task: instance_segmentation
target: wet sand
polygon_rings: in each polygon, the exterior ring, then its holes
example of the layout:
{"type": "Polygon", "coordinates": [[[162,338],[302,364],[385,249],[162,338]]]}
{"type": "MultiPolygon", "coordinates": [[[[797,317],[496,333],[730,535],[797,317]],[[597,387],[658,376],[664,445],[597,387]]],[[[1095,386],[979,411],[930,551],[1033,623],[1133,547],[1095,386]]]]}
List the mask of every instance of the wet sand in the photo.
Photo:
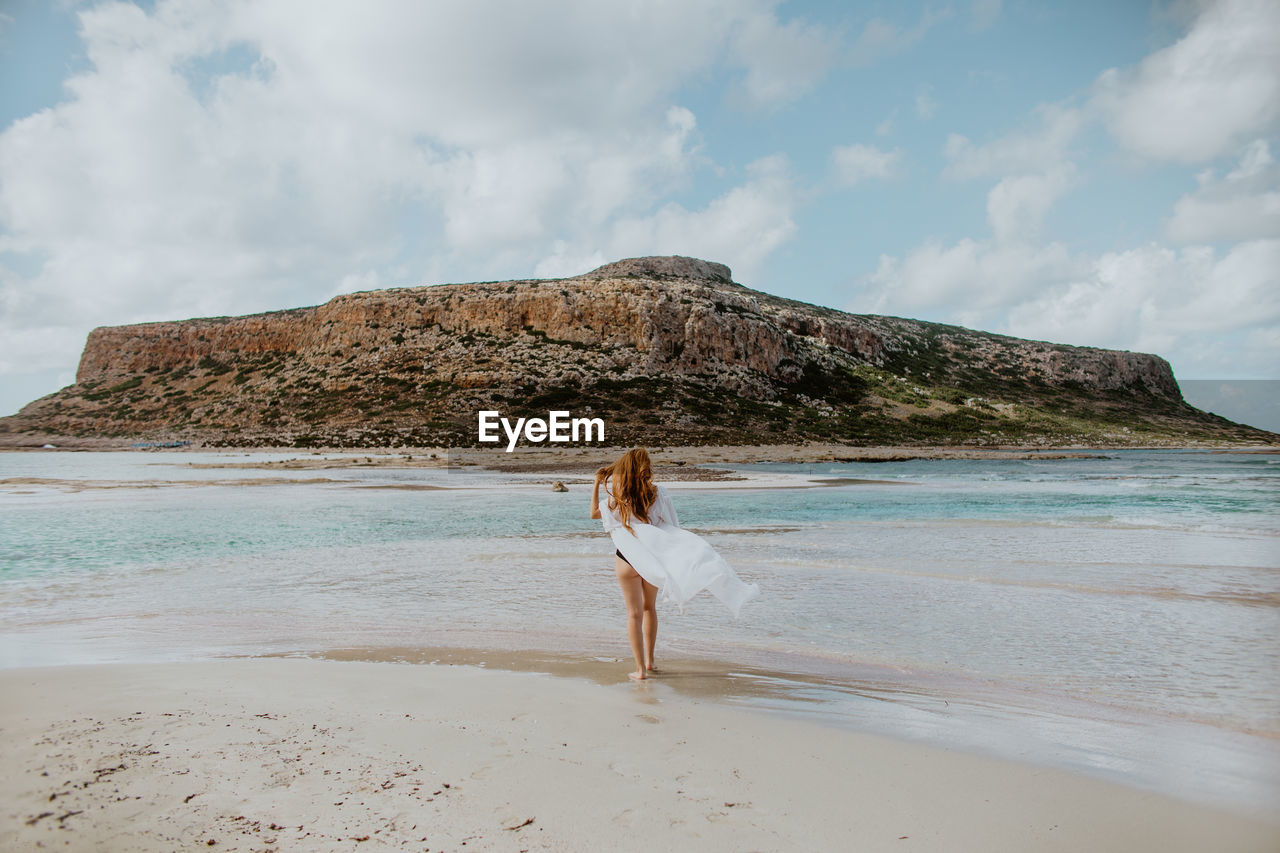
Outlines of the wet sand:
{"type": "Polygon", "coordinates": [[[1280,823],[1222,812],[1055,770],[989,759],[735,709],[673,689],[663,681],[698,678],[677,669],[640,685],[463,666],[288,659],[248,659],[192,663],[17,669],[0,672],[0,726],[5,774],[0,775],[0,848],[123,851],[202,849],[232,851],[467,850],[973,850],[1258,851],[1275,849],[1280,823]]]}
{"type": "MultiPolygon", "coordinates": [[[[158,463],[171,454],[207,453],[229,456],[266,453],[291,454],[289,459],[232,463],[217,461],[207,467],[285,468],[298,469],[356,467],[424,467],[479,466],[506,471],[543,471],[562,470],[588,473],[615,460],[627,447],[534,445],[517,447],[513,452],[487,447],[435,447],[301,450],[288,447],[207,448],[196,446],[171,449],[135,449],[123,441],[103,439],[62,439],[63,443],[48,449],[18,442],[14,436],[0,436],[0,452],[27,452],[40,453],[122,451],[154,455],[158,463]]],[[[892,462],[919,459],[958,459],[1095,458],[1107,451],[1094,448],[1011,447],[985,448],[935,446],[878,446],[864,447],[825,443],[778,445],[651,446],[647,448],[656,466],[677,466],[722,463],[736,464],[762,462],[812,463],[827,462],[892,462]]],[[[1233,448],[1223,452],[1276,452],[1276,448],[1233,448]]]]}

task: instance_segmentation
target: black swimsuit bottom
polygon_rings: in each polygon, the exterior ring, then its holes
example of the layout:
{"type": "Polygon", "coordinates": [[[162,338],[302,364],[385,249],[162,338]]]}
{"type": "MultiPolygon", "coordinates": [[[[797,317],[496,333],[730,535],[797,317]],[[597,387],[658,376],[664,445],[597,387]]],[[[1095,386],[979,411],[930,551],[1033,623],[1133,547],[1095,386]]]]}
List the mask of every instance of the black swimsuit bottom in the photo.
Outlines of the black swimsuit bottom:
{"type": "Polygon", "coordinates": [[[632,565],[626,559],[624,555],[620,552],[622,551],[616,549],[615,552],[616,556],[621,559],[629,565],[632,565]]]}

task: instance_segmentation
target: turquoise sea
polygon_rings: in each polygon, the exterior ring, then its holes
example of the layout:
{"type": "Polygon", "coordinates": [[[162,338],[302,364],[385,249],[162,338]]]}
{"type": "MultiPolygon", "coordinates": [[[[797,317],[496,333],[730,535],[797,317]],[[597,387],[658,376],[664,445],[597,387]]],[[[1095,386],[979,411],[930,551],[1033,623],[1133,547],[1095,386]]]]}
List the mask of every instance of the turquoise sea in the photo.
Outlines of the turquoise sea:
{"type": "MultiPolygon", "coordinates": [[[[1102,451],[1099,458],[739,466],[784,488],[671,484],[683,525],[705,535],[761,594],[736,621],[706,594],[681,611],[662,610],[659,657],[723,663],[723,701],[1089,773],[1193,800],[1253,811],[1280,807],[1280,456],[1270,452],[1102,451]],[[806,488],[809,478],[852,482],[806,488]]],[[[321,654],[331,650],[440,647],[537,651],[562,660],[628,657],[610,541],[586,515],[586,486],[552,494],[546,475],[516,476],[471,469],[369,468],[286,470],[228,466],[291,458],[295,453],[0,453],[0,666],[195,659],[232,655],[321,654]]]]}

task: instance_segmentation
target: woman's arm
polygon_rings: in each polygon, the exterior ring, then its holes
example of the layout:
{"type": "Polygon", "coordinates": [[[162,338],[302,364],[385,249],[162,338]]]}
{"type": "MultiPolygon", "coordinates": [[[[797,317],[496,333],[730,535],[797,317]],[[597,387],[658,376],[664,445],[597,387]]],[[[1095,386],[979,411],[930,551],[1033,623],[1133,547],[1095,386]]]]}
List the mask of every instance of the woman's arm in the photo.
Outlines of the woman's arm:
{"type": "Polygon", "coordinates": [[[590,519],[600,519],[601,515],[599,509],[599,488],[603,480],[607,474],[607,468],[599,468],[596,473],[593,484],[591,497],[590,514],[590,519]]]}

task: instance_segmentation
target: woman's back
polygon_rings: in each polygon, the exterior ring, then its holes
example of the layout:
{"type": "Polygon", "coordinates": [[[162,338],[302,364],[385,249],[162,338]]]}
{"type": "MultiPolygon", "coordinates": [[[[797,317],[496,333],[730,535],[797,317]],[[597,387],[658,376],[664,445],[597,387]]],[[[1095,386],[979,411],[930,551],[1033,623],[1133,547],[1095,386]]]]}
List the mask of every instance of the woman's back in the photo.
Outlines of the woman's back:
{"type": "MultiPolygon", "coordinates": [[[[679,526],[678,518],[668,491],[661,484],[654,484],[654,495],[653,500],[643,513],[633,511],[628,518],[629,521],[658,526],[668,525],[679,526]]],[[[600,513],[605,522],[606,531],[628,526],[624,521],[621,509],[612,497],[609,481],[606,479],[600,504],[600,513]]]]}
{"type": "Polygon", "coordinates": [[[657,499],[658,493],[652,478],[652,467],[647,452],[642,448],[635,448],[625,453],[617,462],[605,469],[605,493],[609,496],[608,505],[611,514],[615,513],[622,526],[630,530],[632,518],[642,523],[650,523],[649,512],[657,499]]]}

